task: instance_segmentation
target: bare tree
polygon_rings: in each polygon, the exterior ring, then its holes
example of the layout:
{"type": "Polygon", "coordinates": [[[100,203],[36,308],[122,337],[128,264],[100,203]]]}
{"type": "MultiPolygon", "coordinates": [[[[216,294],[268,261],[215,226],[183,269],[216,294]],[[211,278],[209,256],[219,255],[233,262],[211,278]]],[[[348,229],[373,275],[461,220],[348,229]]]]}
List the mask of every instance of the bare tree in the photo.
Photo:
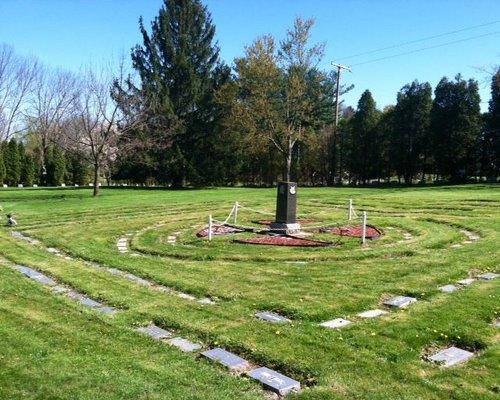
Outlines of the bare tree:
{"type": "Polygon", "coordinates": [[[12,135],[23,130],[22,124],[27,98],[31,94],[36,77],[40,68],[38,61],[32,58],[22,57],[15,54],[12,48],[4,44],[0,45],[0,139],[5,140],[9,139],[12,135]]]}
{"type": "Polygon", "coordinates": [[[93,166],[93,195],[97,196],[99,192],[99,180],[102,167],[107,166],[114,159],[117,141],[120,135],[137,126],[138,121],[133,122],[129,121],[111,95],[114,84],[123,82],[124,78],[123,63],[120,63],[118,78],[104,68],[97,73],[89,68],[83,75],[78,97],[75,103],[75,110],[70,127],[66,132],[68,143],[83,148],[93,166]]]}
{"type": "Polygon", "coordinates": [[[80,83],[75,74],[60,70],[53,70],[45,68],[41,68],[38,73],[36,79],[33,92],[30,97],[28,117],[28,123],[30,128],[36,135],[39,141],[41,163],[43,172],[46,170],[46,159],[49,147],[53,142],[61,145],[61,141],[64,140],[63,130],[65,129],[64,125],[71,121],[74,112],[79,91],[79,87],[80,83]]]}

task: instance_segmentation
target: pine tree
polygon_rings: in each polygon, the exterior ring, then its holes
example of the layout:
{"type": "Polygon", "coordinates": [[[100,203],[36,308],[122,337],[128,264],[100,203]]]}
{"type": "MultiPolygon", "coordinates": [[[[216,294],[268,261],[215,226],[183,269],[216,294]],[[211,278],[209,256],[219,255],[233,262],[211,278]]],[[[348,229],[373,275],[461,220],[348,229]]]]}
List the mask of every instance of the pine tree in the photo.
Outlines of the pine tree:
{"type": "Polygon", "coordinates": [[[6,170],[4,160],[4,155],[3,146],[1,146],[0,149],[0,184],[4,184],[6,177],[6,170]]]}
{"type": "Polygon", "coordinates": [[[394,108],[395,128],[392,146],[392,157],[398,176],[403,176],[406,184],[411,184],[417,173],[421,172],[425,175],[425,166],[428,157],[430,140],[430,114],[432,106],[432,90],[429,83],[420,84],[417,80],[409,84],[405,85],[398,94],[396,107],[394,108]]]}
{"type": "Polygon", "coordinates": [[[32,186],[35,180],[36,172],[36,168],[33,156],[29,154],[25,154],[22,168],[21,179],[22,183],[26,186],[32,186]]]}
{"type": "Polygon", "coordinates": [[[158,15],[151,24],[151,33],[147,32],[141,18],[140,27],[143,39],[143,46],[137,45],[132,52],[133,66],[137,71],[141,81],[141,88],[131,91],[131,96],[138,97],[148,111],[147,130],[151,138],[149,150],[158,163],[158,171],[162,179],[167,179],[176,187],[204,172],[197,170],[196,148],[201,139],[210,135],[214,127],[213,112],[214,103],[213,99],[215,83],[228,78],[229,70],[219,62],[219,48],[214,42],[215,28],[207,8],[198,0],[164,0],[164,4],[158,15]],[[161,167],[174,167],[175,162],[180,159],[183,163],[182,167],[177,165],[172,170],[172,175],[161,167]]]}
{"type": "Polygon", "coordinates": [[[480,99],[477,82],[473,80],[465,81],[459,73],[453,82],[445,78],[441,79],[435,90],[435,96],[431,113],[431,126],[433,142],[432,148],[437,171],[443,178],[448,178],[453,182],[463,182],[468,175],[475,173],[475,152],[481,128],[482,120],[480,109],[480,99]]]}
{"type": "Polygon", "coordinates": [[[15,139],[11,139],[8,143],[5,148],[4,156],[4,160],[6,171],[6,183],[10,186],[15,186],[20,183],[21,171],[22,166],[19,151],[18,145],[15,139]]]}
{"type": "Polygon", "coordinates": [[[366,90],[362,95],[358,103],[357,111],[351,120],[350,157],[350,172],[356,180],[366,183],[368,179],[376,174],[375,169],[380,156],[378,146],[379,140],[376,128],[380,117],[380,113],[376,108],[376,104],[370,91],[366,90]]]}
{"type": "Polygon", "coordinates": [[[88,170],[85,156],[78,151],[74,151],[68,154],[66,164],[68,169],[67,173],[68,175],[68,179],[74,184],[83,185],[85,182],[88,170]]]}
{"type": "Polygon", "coordinates": [[[482,169],[484,174],[494,178],[500,176],[500,67],[492,77],[491,86],[491,98],[489,102],[489,108],[486,116],[483,143],[482,142],[483,152],[482,169]]]}
{"type": "Polygon", "coordinates": [[[46,167],[47,171],[46,181],[48,186],[59,186],[64,182],[64,178],[66,174],[66,166],[65,157],[63,153],[57,146],[49,147],[49,151],[47,153],[47,163],[46,167]]]}

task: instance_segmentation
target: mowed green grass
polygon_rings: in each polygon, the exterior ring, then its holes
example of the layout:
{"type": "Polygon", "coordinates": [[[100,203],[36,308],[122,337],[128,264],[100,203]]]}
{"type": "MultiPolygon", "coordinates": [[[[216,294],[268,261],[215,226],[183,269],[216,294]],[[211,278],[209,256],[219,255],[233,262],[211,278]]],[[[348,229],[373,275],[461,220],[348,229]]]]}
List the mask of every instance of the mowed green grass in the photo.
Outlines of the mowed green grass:
{"type": "MultiPolygon", "coordinates": [[[[333,247],[308,249],[255,246],[232,243],[233,236],[217,237],[211,242],[194,237],[195,232],[203,227],[209,214],[224,220],[235,201],[253,210],[240,209],[237,222],[250,226],[255,220],[272,218],[276,190],[244,188],[178,191],[105,189],[99,198],[91,198],[89,189],[27,190],[1,190],[0,199],[4,213],[14,212],[21,231],[73,256],[72,261],[56,257],[42,249],[11,237],[7,227],[0,232],[0,255],[9,261],[34,267],[90,296],[122,309],[113,317],[100,316],[60,296],[54,295],[5,266],[0,266],[0,323],[2,369],[0,373],[0,398],[110,398],[200,398],[265,398],[265,392],[249,379],[231,376],[219,367],[137,334],[132,328],[152,321],[185,337],[236,352],[254,363],[274,368],[301,381],[304,390],[290,397],[305,399],[496,399],[500,390],[498,330],[490,325],[499,316],[499,280],[480,282],[451,294],[440,293],[438,287],[480,272],[499,271],[500,189],[497,185],[403,189],[299,188],[299,217],[311,220],[311,224],[346,225],[348,198],[353,198],[358,214],[367,210],[369,222],[384,229],[385,235],[361,248],[357,239],[343,238],[333,247]],[[211,296],[218,299],[216,305],[203,305],[168,294],[156,292],[119,277],[84,265],[85,260],[99,262],[200,297],[211,296]],[[445,370],[424,360],[423,355],[451,344],[476,352],[476,357],[463,365],[445,370]],[[371,320],[361,320],[356,313],[380,307],[383,300],[392,295],[412,295],[420,300],[406,310],[391,311],[389,315],[371,320]],[[292,324],[276,326],[254,319],[255,311],[272,310],[294,319],[292,324]],[[133,232],[131,248],[142,256],[118,253],[116,240],[129,232],[133,232]],[[338,331],[317,326],[322,321],[342,317],[356,322],[338,331]],[[466,244],[464,229],[479,235],[482,239],[466,244]],[[175,247],[166,242],[167,236],[180,231],[175,247]]],[[[338,242],[335,236],[320,235],[316,238],[338,242]]]]}

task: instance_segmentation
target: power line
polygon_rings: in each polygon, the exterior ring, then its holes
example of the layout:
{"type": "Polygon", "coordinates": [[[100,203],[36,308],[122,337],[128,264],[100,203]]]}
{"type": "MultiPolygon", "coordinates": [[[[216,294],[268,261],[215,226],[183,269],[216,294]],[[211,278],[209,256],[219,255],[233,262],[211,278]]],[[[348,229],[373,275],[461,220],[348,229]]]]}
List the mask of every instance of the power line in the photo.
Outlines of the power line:
{"type": "Polygon", "coordinates": [[[495,35],[500,33],[500,31],[495,31],[497,32],[492,32],[484,34],[452,41],[436,45],[421,48],[389,56],[383,57],[362,62],[351,65],[351,67],[358,66],[366,64],[384,60],[401,56],[415,53],[430,49],[442,47],[449,45],[467,41],[484,37],[489,36],[495,35]]]}
{"type": "Polygon", "coordinates": [[[358,57],[363,55],[367,55],[386,50],[388,50],[404,46],[421,42],[428,40],[442,37],[482,27],[488,26],[499,23],[500,21],[497,20],[482,24],[468,27],[435,35],[422,38],[397,44],[368,51],[359,53],[344,57],[339,58],[339,60],[344,60],[353,58],[358,57]]]}

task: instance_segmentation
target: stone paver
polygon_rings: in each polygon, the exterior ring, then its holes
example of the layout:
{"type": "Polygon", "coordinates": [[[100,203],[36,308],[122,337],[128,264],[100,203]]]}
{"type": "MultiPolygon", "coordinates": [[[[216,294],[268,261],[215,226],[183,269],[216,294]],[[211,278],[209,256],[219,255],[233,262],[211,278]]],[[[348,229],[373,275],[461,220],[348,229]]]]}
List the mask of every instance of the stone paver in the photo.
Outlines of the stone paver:
{"type": "Polygon", "coordinates": [[[444,367],[449,367],[466,361],[475,355],[474,353],[455,347],[451,347],[446,349],[442,350],[435,354],[429,357],[429,360],[435,362],[440,363],[444,367]]]}
{"type": "Polygon", "coordinates": [[[241,371],[248,369],[250,365],[246,360],[236,355],[221,348],[215,348],[200,353],[205,357],[214,361],[218,362],[226,367],[230,370],[241,371]]]}
{"type": "Polygon", "coordinates": [[[254,315],[258,318],[272,323],[289,323],[292,321],[291,320],[285,317],[273,312],[268,311],[264,311],[262,312],[258,312],[254,315]]]}
{"type": "Polygon", "coordinates": [[[365,318],[373,318],[378,317],[382,315],[388,314],[388,312],[384,310],[376,309],[372,310],[370,310],[356,314],[360,317],[365,318]]]}
{"type": "Polygon", "coordinates": [[[178,348],[182,351],[185,352],[192,352],[198,350],[202,347],[200,344],[191,342],[188,340],[180,337],[176,337],[169,340],[168,341],[169,344],[178,348]]]}
{"type": "Polygon", "coordinates": [[[215,302],[211,299],[207,297],[208,298],[203,298],[197,301],[198,303],[203,304],[215,304],[215,302]]]}
{"type": "Polygon", "coordinates": [[[249,372],[249,376],[258,381],[267,389],[272,391],[282,396],[286,395],[292,391],[299,391],[301,386],[300,382],[279,373],[266,367],[260,367],[249,372]]]}
{"type": "Polygon", "coordinates": [[[482,280],[491,280],[495,279],[500,275],[495,273],[489,272],[488,273],[484,273],[480,275],[479,275],[476,277],[482,280]]]}
{"type": "Polygon", "coordinates": [[[476,280],[473,278],[467,278],[465,279],[464,279],[457,281],[457,283],[463,286],[468,286],[472,284],[476,280]]]}
{"type": "Polygon", "coordinates": [[[150,324],[149,326],[137,328],[137,331],[148,335],[153,338],[157,340],[165,339],[171,337],[172,333],[157,326],[153,324],[150,324]]]}
{"type": "Polygon", "coordinates": [[[452,284],[447,284],[449,285],[446,285],[439,287],[440,291],[444,293],[451,293],[459,289],[458,287],[452,284]]]}
{"type": "Polygon", "coordinates": [[[398,296],[391,298],[383,302],[383,304],[391,307],[400,308],[404,308],[413,303],[417,301],[417,299],[412,297],[404,296],[398,296]]]}
{"type": "Polygon", "coordinates": [[[331,320],[321,323],[320,326],[321,326],[333,329],[338,329],[346,326],[352,323],[351,321],[345,319],[339,318],[331,320]]]}

